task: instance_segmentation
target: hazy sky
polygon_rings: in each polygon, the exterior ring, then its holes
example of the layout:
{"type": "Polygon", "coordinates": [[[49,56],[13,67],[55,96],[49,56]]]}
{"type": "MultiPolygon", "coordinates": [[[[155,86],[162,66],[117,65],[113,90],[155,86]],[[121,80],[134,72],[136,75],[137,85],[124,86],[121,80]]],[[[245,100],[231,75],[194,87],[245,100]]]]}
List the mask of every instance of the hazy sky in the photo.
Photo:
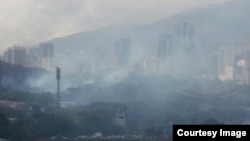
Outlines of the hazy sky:
{"type": "Polygon", "coordinates": [[[122,23],[146,23],[155,21],[162,18],[168,17],[176,13],[189,9],[212,4],[222,3],[229,0],[0,0],[0,53],[9,46],[15,44],[19,44],[23,46],[28,46],[56,37],[64,36],[72,33],[91,30],[105,26],[122,23]]]}

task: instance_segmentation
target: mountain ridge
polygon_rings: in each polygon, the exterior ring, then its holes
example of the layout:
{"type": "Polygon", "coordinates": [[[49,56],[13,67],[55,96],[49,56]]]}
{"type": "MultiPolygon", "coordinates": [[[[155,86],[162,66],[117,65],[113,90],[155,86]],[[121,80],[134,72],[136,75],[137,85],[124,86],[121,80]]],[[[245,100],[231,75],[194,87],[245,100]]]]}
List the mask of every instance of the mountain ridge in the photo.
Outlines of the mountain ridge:
{"type": "MultiPolygon", "coordinates": [[[[114,55],[115,42],[123,38],[129,38],[132,43],[131,47],[135,56],[148,56],[158,47],[159,34],[174,34],[174,29],[176,25],[179,25],[185,22],[195,27],[194,41],[196,46],[200,49],[200,53],[208,53],[203,55],[212,56],[216,54],[216,51],[219,47],[231,44],[248,42],[250,38],[250,21],[247,14],[250,13],[250,2],[242,0],[240,1],[230,1],[224,4],[190,10],[185,13],[180,13],[153,23],[138,25],[120,25],[110,26],[95,30],[86,32],[80,32],[65,37],[53,39],[48,42],[54,43],[56,55],[57,64],[61,66],[66,66],[70,63],[65,63],[65,55],[73,62],[74,66],[80,66],[84,64],[81,60],[92,58],[97,60],[104,59],[108,56],[114,55]],[[75,56],[85,56],[85,58],[77,57],[75,56]],[[81,52],[85,54],[78,54],[81,52]]],[[[142,60],[134,60],[138,62],[142,60]]]]}

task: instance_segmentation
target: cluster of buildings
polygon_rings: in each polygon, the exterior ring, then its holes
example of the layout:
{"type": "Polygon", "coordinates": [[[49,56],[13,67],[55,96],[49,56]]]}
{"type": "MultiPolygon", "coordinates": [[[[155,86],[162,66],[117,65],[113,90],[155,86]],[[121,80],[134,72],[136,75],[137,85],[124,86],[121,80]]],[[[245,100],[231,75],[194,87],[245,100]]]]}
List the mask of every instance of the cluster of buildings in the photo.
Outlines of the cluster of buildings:
{"type": "Polygon", "coordinates": [[[18,65],[20,66],[34,68],[38,68],[43,69],[49,71],[53,71],[54,67],[54,60],[53,62],[54,54],[54,48],[52,43],[40,43],[38,47],[32,48],[28,48],[30,49],[17,45],[15,45],[11,47],[7,47],[9,48],[3,53],[3,59],[4,61],[13,65],[18,65]]]}
{"type": "MultiPolygon", "coordinates": [[[[67,51],[57,54],[56,59],[58,65],[61,66],[65,73],[72,74],[93,74],[113,71],[120,70],[130,70],[141,73],[141,72],[150,73],[154,74],[160,71],[163,73],[170,71],[169,66],[167,70],[165,69],[159,69],[159,67],[166,68],[164,62],[165,63],[167,59],[170,64],[172,62],[168,60],[168,57],[172,57],[180,51],[185,52],[187,55],[194,47],[194,28],[192,24],[186,23],[182,23],[174,27],[176,28],[171,28],[171,31],[165,31],[160,35],[155,37],[155,41],[151,44],[140,50],[134,48],[133,40],[129,38],[124,37],[117,40],[110,44],[108,51],[98,50],[94,48],[92,49],[87,48],[85,49],[75,51],[75,50],[68,49],[67,51]]],[[[41,63],[41,58],[35,56],[42,56],[40,55],[30,56],[32,61],[37,60],[32,66],[36,66],[38,64],[44,68],[48,68],[50,63],[50,58],[45,59],[43,58],[41,63]]],[[[36,52],[31,54],[37,54],[36,52]]]]}
{"type": "MultiPolygon", "coordinates": [[[[194,26],[188,23],[182,23],[174,27],[176,28],[171,28],[171,31],[165,31],[160,35],[155,37],[156,41],[150,48],[150,52],[142,50],[138,52],[134,51],[132,47],[132,43],[130,38],[122,38],[113,43],[114,47],[110,54],[108,53],[104,56],[99,52],[95,50],[84,50],[76,52],[72,51],[71,50],[62,55],[57,55],[57,61],[63,69],[65,73],[95,73],[126,68],[132,69],[138,72],[158,74],[159,72],[166,73],[176,70],[181,70],[175,67],[172,62],[184,62],[181,60],[176,60],[181,58],[182,57],[175,57],[178,59],[174,60],[169,58],[173,58],[180,52],[187,54],[192,53],[195,47],[194,44],[194,26]],[[142,54],[145,53],[143,58],[139,58],[132,55],[142,54]]],[[[10,47],[5,51],[2,59],[6,62],[14,65],[18,65],[26,67],[36,68],[40,68],[49,71],[53,71],[55,67],[54,66],[54,51],[53,44],[49,43],[42,43],[37,46],[39,47],[31,48],[27,48],[17,45],[10,47]]]]}
{"type": "MultiPolygon", "coordinates": [[[[169,73],[173,74],[174,70],[176,72],[181,69],[180,67],[182,63],[184,63],[187,56],[192,56],[192,54],[195,50],[194,36],[195,34],[194,26],[188,23],[182,23],[180,24],[175,26],[174,30],[172,31],[164,32],[158,36],[158,43],[151,53],[150,56],[145,57],[144,61],[143,62],[143,68],[146,73],[155,73],[160,74],[165,73],[169,73]],[[180,65],[178,66],[177,66],[173,63],[177,63],[180,65]]],[[[186,64],[183,64],[183,68],[184,66],[186,64]]]]}
{"type": "Polygon", "coordinates": [[[194,37],[195,33],[194,30],[194,26],[188,23],[182,23],[175,26],[174,30],[164,32],[155,38],[157,39],[155,46],[152,43],[152,47],[145,49],[146,51],[142,50],[138,53],[134,51],[132,47],[133,45],[129,38],[123,38],[115,42],[115,49],[113,58],[108,62],[111,64],[110,68],[118,68],[124,66],[130,65],[130,69],[132,68],[136,71],[147,73],[161,73],[159,72],[166,73],[170,72],[176,68],[167,64],[172,64],[173,61],[181,61],[179,60],[172,60],[169,58],[173,58],[179,54],[180,52],[189,55],[193,52],[195,48],[194,37]],[[144,57],[140,59],[137,57],[132,58],[132,55],[138,55],[144,54],[144,57]]]}
{"type": "Polygon", "coordinates": [[[244,84],[249,85],[250,83],[250,48],[248,47],[240,47],[230,46],[228,47],[224,47],[220,49],[218,56],[218,71],[219,75],[218,76],[221,81],[234,81],[238,83],[239,84],[244,84]]]}
{"type": "Polygon", "coordinates": [[[194,37],[195,33],[194,26],[188,23],[181,23],[183,24],[176,25],[173,33],[164,33],[160,35],[159,34],[158,44],[157,57],[161,59],[163,59],[170,55],[173,55],[174,53],[181,52],[189,53],[193,52],[195,47],[194,42],[194,37]]]}
{"type": "Polygon", "coordinates": [[[115,43],[115,51],[117,58],[119,64],[127,64],[129,60],[129,58],[131,54],[131,40],[128,38],[124,38],[119,40],[115,43]]]}
{"type": "Polygon", "coordinates": [[[84,50],[77,52],[73,52],[76,54],[74,55],[71,54],[67,57],[69,58],[68,60],[64,60],[60,59],[61,62],[67,62],[60,66],[68,66],[64,68],[63,69],[65,73],[74,74],[74,73],[81,74],[93,74],[107,72],[122,69],[127,67],[131,64],[132,48],[132,43],[130,38],[121,38],[113,42],[112,48],[105,52],[102,52],[98,50],[84,50]]]}

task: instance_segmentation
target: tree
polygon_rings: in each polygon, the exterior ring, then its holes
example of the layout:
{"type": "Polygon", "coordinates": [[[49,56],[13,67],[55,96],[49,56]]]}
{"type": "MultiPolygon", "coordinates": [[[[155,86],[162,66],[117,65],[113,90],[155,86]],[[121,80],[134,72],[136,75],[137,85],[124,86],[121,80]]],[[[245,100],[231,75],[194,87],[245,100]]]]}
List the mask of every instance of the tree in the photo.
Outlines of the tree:
{"type": "Polygon", "coordinates": [[[27,141],[31,141],[34,136],[33,137],[31,128],[32,124],[32,120],[28,119],[19,118],[18,120],[14,121],[11,125],[11,140],[16,141],[23,141],[23,140],[27,141]]]}
{"type": "Polygon", "coordinates": [[[60,116],[62,115],[56,116],[52,115],[48,115],[36,120],[33,126],[33,131],[32,131],[35,136],[43,137],[56,136],[62,135],[60,136],[66,136],[71,134],[75,131],[75,127],[71,119],[65,116],[60,116]]]}
{"type": "Polygon", "coordinates": [[[11,135],[10,130],[10,122],[4,114],[0,113],[0,138],[6,138],[10,137],[10,133],[11,135]]]}
{"type": "Polygon", "coordinates": [[[111,103],[106,103],[98,102],[96,103],[90,104],[90,105],[86,107],[82,107],[78,113],[77,111],[77,114],[75,118],[75,124],[76,124],[78,128],[79,134],[84,134],[91,135],[95,133],[96,132],[101,132],[105,135],[108,135],[121,134],[125,132],[125,129],[116,125],[115,125],[114,121],[116,112],[117,111],[117,107],[121,106],[121,104],[111,103]]]}

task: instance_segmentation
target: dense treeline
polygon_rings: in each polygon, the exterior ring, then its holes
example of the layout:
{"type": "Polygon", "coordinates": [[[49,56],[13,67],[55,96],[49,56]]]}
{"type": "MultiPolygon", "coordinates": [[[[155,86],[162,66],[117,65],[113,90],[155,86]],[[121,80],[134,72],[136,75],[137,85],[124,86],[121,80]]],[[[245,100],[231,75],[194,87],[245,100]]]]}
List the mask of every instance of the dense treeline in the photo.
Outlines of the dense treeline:
{"type": "Polygon", "coordinates": [[[180,80],[167,76],[154,77],[135,74],[131,74],[124,79],[118,82],[110,84],[104,84],[101,82],[90,83],[75,87],[71,87],[61,93],[61,100],[65,102],[77,102],[75,106],[61,109],[61,114],[56,117],[56,95],[50,92],[40,92],[28,87],[27,79],[31,78],[35,78],[44,73],[42,70],[30,69],[10,65],[2,62],[0,74],[1,81],[0,94],[0,101],[15,102],[26,105],[21,111],[19,108],[10,108],[3,105],[0,106],[0,138],[10,138],[13,140],[31,140],[35,138],[45,138],[55,136],[63,136],[72,137],[86,135],[90,136],[97,132],[101,132],[106,136],[112,135],[135,134],[150,136],[154,136],[171,135],[171,128],[173,123],[191,124],[201,124],[199,123],[210,124],[228,123],[239,124],[249,122],[250,117],[249,110],[250,90],[249,86],[241,85],[237,85],[233,82],[221,82],[217,80],[180,80]],[[117,126],[114,122],[118,108],[126,108],[126,127],[117,126]],[[45,107],[45,111],[41,113],[32,114],[28,111],[30,106],[40,107],[39,106],[45,107]],[[12,78],[13,85],[10,84],[7,78],[12,78]],[[11,119],[18,116],[16,120],[11,119]],[[18,89],[21,87],[25,89],[18,89]]]}
{"type": "MultiPolygon", "coordinates": [[[[60,112],[57,116],[55,110],[43,113],[38,116],[24,116],[20,115],[19,111],[11,109],[5,110],[1,107],[0,110],[0,130],[5,132],[0,132],[0,138],[3,138],[20,141],[23,140],[33,140],[37,138],[50,138],[56,136],[75,137],[85,135],[90,136],[97,132],[101,132],[104,136],[130,134],[133,132],[137,131],[132,121],[128,116],[127,121],[127,127],[121,127],[116,125],[114,121],[116,116],[116,113],[119,107],[125,107],[125,105],[118,103],[109,103],[97,102],[89,105],[65,108],[61,108],[60,112]],[[13,115],[17,117],[15,121],[8,119],[10,115],[13,116],[13,115]]],[[[38,96],[33,96],[34,103],[39,102],[38,96]]],[[[29,96],[29,94],[22,94],[23,97],[29,96]]],[[[51,104],[51,100],[46,99],[50,101],[44,101],[51,104]]],[[[14,98],[20,100],[19,97],[21,96],[16,96],[19,98],[14,98]]],[[[23,115],[26,112],[22,111],[23,115]]],[[[16,95],[20,95],[17,92],[16,95]]],[[[16,94],[12,94],[12,97],[16,94]]],[[[38,93],[33,95],[39,95],[38,93]]],[[[42,94],[41,94],[43,96],[47,96],[42,94]]]]}
{"type": "MultiPolygon", "coordinates": [[[[156,136],[171,135],[171,128],[173,123],[191,124],[208,124],[235,123],[240,124],[247,121],[250,116],[247,111],[249,107],[249,103],[247,102],[250,98],[249,92],[249,87],[243,86],[232,92],[236,94],[228,93],[227,95],[223,94],[220,96],[210,95],[201,97],[196,95],[191,96],[187,95],[181,95],[177,93],[170,99],[161,99],[166,102],[156,101],[153,97],[144,99],[145,98],[136,99],[137,95],[128,95],[129,97],[118,102],[95,102],[85,105],[79,105],[61,109],[61,114],[58,116],[55,115],[55,99],[55,95],[48,93],[31,93],[23,92],[1,93],[0,98],[2,100],[8,100],[28,103],[32,100],[32,103],[46,103],[46,105],[52,105],[51,110],[37,116],[28,117],[16,115],[21,117],[14,121],[9,120],[8,117],[10,110],[0,108],[0,112],[1,126],[0,130],[5,130],[0,134],[0,138],[11,138],[14,140],[31,140],[35,138],[47,138],[55,136],[60,136],[73,137],[85,135],[90,136],[97,132],[102,132],[104,136],[130,134],[137,134],[147,136],[156,136]],[[116,113],[119,107],[126,109],[126,119],[127,125],[124,127],[117,126],[114,122],[116,113]]],[[[12,111],[11,116],[12,114],[18,111],[12,111]]]]}

